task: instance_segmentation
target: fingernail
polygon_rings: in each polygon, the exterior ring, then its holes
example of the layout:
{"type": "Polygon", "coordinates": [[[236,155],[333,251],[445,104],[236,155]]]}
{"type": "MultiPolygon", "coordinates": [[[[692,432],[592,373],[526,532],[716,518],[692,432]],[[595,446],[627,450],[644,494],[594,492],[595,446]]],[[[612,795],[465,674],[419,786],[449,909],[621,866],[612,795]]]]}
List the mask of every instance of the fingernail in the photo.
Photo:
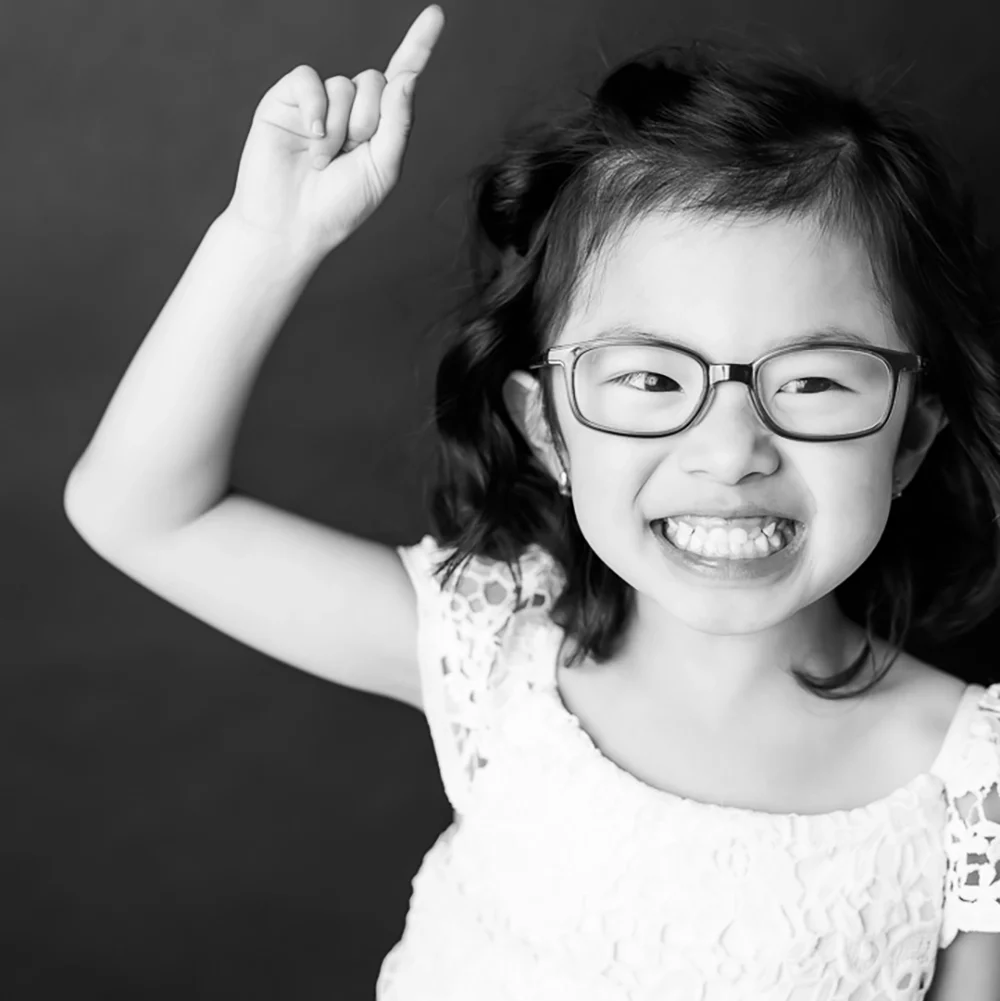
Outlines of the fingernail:
{"type": "Polygon", "coordinates": [[[323,123],[321,120],[317,119],[312,125],[312,132],[317,136],[322,137],[325,131],[323,123]]]}

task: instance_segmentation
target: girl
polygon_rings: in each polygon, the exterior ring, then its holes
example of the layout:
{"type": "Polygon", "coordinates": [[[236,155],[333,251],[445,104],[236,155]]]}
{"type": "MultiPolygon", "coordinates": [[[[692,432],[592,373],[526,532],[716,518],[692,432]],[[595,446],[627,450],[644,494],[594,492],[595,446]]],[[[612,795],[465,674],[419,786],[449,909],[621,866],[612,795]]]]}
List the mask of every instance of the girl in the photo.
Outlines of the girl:
{"type": "Polygon", "coordinates": [[[902,651],[912,623],[928,635],[955,636],[995,610],[1000,592],[1000,380],[986,263],[962,203],[927,143],[903,119],[792,70],[756,61],[733,66],[694,52],[641,57],[613,71],[581,111],[517,137],[479,176],[473,289],[440,366],[436,393],[442,464],[431,506],[437,535],[394,551],[275,510],[228,487],[228,459],[253,378],[283,319],[318,263],[363,221],[396,183],[412,118],[409,90],[440,34],[443,14],[433,5],[419,16],[385,72],[327,79],[301,66],[269,90],[254,116],[231,203],[212,227],[137,355],[66,489],[68,517],[99,554],[157,593],[266,653],[339,682],[405,700],[425,711],[454,817],[416,874],[405,932],[380,969],[379,1001],[633,1001],[995,999],[1000,996],[1000,686],[968,685],[902,651]]]}

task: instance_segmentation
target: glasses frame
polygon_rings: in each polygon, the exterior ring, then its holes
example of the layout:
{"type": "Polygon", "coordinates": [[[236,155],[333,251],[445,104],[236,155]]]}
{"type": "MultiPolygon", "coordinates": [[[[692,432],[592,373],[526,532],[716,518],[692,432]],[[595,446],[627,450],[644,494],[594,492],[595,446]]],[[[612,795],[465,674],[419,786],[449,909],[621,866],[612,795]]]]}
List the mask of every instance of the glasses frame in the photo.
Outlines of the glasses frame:
{"type": "Polygon", "coordinates": [[[641,338],[600,338],[548,348],[543,360],[527,367],[531,372],[556,365],[562,369],[573,414],[577,421],[592,429],[623,437],[658,438],[677,434],[688,428],[706,411],[716,385],[729,381],[746,384],[756,415],[768,429],[783,438],[799,441],[838,441],[858,439],[878,432],[885,426],[894,408],[901,372],[926,372],[926,361],[921,355],[871,346],[867,347],[848,341],[825,341],[820,343],[791,345],[770,351],[749,364],[739,363],[712,364],[692,349],[664,340],[655,342],[641,338]],[[875,356],[887,366],[892,377],[892,389],[885,412],[876,424],[859,432],[833,435],[802,435],[783,430],[768,415],[761,402],[758,386],[760,368],[769,360],[789,353],[812,350],[826,350],[831,348],[847,349],[875,356]],[[691,416],[683,425],[666,432],[625,432],[595,423],[584,417],[578,406],[575,389],[576,367],[581,357],[589,351],[606,346],[639,346],[668,348],[686,355],[698,363],[705,375],[705,387],[700,402],[691,416]]]}

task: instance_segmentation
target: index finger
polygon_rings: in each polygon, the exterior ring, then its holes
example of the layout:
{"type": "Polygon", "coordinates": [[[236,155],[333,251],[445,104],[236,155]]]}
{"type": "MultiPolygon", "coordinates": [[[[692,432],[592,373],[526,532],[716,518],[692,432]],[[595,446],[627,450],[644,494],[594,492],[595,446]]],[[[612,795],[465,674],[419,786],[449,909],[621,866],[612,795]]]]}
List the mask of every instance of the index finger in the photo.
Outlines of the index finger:
{"type": "Polygon", "coordinates": [[[444,25],[444,13],[438,5],[432,4],[424,9],[413,22],[388,64],[384,75],[387,82],[404,71],[418,74],[423,71],[444,25]]]}

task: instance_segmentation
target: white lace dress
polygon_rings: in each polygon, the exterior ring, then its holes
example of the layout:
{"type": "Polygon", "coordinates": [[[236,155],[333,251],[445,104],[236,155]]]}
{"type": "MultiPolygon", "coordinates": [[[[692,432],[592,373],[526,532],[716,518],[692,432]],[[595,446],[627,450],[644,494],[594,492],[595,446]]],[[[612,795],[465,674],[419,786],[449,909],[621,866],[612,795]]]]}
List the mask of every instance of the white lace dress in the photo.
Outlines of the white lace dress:
{"type": "Polygon", "coordinates": [[[934,767],[884,798],[863,807],[817,815],[775,814],[697,802],[649,786],[604,756],[563,703],[556,687],[556,656],[563,633],[547,614],[565,581],[551,556],[535,546],[521,559],[522,601],[516,608],[513,578],[503,563],[477,558],[443,590],[431,571],[445,552],[427,535],[418,545],[398,548],[418,593],[420,666],[424,709],[454,820],[427,853],[415,878],[403,936],[382,962],[376,1001],[849,1001],[919,1001],[930,985],[938,948],[949,945],[958,930],[1000,931],[1000,826],[985,817],[983,804],[1000,777],[1000,687],[968,686],[934,767]]]}

